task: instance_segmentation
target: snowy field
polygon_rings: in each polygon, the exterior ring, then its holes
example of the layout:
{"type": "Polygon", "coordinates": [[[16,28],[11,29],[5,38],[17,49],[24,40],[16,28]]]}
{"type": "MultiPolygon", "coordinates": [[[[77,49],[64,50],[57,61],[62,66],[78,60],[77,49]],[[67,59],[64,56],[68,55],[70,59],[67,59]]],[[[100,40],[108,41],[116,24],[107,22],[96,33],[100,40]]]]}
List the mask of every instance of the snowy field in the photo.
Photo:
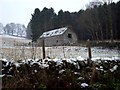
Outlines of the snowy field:
{"type": "MultiPolygon", "coordinates": [[[[87,47],[73,46],[55,46],[53,47],[45,47],[46,55],[46,57],[50,57],[52,59],[64,59],[64,58],[68,59],[72,58],[73,59],[78,59],[83,60],[88,58],[88,49],[87,47]]],[[[0,49],[0,58],[5,58],[9,60],[14,59],[14,60],[27,59],[32,59],[33,57],[37,59],[43,58],[42,57],[42,47],[38,47],[33,49],[32,47],[16,46],[17,47],[1,48],[0,49]]],[[[104,48],[104,49],[100,47],[93,47],[91,48],[92,56],[92,60],[100,59],[105,60],[113,60],[120,59],[120,51],[116,49],[110,49],[104,48]]]]}
{"type": "MultiPolygon", "coordinates": [[[[34,57],[36,59],[41,59],[42,57],[42,47],[37,47],[33,49],[33,47],[27,47],[28,43],[32,41],[30,40],[25,38],[17,37],[6,35],[0,35],[0,59],[5,58],[8,60],[13,60],[28,59],[32,59],[34,57]]],[[[52,47],[45,47],[46,55],[46,57],[50,57],[52,59],[71,59],[69,58],[74,59],[78,59],[83,60],[88,58],[88,49],[87,47],[75,46],[54,46],[52,47]]],[[[92,54],[92,60],[101,59],[109,60],[113,60],[120,59],[120,51],[116,49],[111,49],[99,47],[93,47],[91,48],[92,54]]]]}
{"type": "MultiPolygon", "coordinates": [[[[63,47],[51,47],[47,48],[47,52],[49,52],[49,53],[47,53],[48,56],[52,56],[54,58],[72,58],[87,59],[88,57],[88,48],[86,47],[73,46],[69,47],[71,46],[67,46],[63,47]],[[52,53],[50,53],[51,52],[52,50],[52,53]]],[[[119,50],[111,49],[112,50],[108,49],[103,49],[100,47],[93,47],[92,49],[91,47],[92,56],[93,60],[95,57],[96,59],[101,58],[101,59],[105,58],[103,59],[107,58],[105,59],[116,58],[120,58],[120,54],[119,56],[120,51],[119,50]]]]}
{"type": "Polygon", "coordinates": [[[14,45],[18,45],[27,44],[32,41],[30,40],[22,37],[18,37],[6,35],[0,35],[0,48],[5,47],[5,48],[9,47],[13,47],[14,45]]]}

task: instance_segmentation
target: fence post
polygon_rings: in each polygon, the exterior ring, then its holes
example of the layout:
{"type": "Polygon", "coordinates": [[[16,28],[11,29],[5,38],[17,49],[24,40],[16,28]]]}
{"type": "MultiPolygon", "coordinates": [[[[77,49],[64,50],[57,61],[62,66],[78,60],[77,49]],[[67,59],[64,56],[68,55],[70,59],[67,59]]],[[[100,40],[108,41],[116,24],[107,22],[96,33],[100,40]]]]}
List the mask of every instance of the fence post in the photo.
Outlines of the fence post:
{"type": "Polygon", "coordinates": [[[91,50],[90,41],[88,39],[88,55],[90,61],[92,57],[91,50]]]}
{"type": "Polygon", "coordinates": [[[43,59],[45,59],[45,43],[43,38],[42,43],[42,47],[43,59]]]}
{"type": "Polygon", "coordinates": [[[23,42],[22,52],[22,56],[25,61],[25,47],[23,42]]]}
{"type": "Polygon", "coordinates": [[[64,52],[65,48],[63,45],[63,52],[64,58],[66,58],[65,51],[64,52]]]}
{"type": "Polygon", "coordinates": [[[34,59],[34,42],[32,42],[32,52],[31,50],[32,54],[32,59],[34,59]]]}

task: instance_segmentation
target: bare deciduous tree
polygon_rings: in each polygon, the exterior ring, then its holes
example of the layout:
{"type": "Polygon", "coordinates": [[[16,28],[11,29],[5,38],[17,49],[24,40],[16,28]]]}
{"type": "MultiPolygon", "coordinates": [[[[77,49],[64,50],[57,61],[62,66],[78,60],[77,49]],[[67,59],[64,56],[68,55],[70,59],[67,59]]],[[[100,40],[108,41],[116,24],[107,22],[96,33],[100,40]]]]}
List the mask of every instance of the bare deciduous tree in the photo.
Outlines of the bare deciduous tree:
{"type": "Polygon", "coordinates": [[[111,43],[113,42],[113,37],[114,37],[113,33],[112,20],[112,15],[111,8],[110,4],[114,1],[112,0],[99,0],[102,1],[105,5],[105,2],[108,6],[107,9],[108,21],[108,30],[110,31],[110,35],[111,43]]]}

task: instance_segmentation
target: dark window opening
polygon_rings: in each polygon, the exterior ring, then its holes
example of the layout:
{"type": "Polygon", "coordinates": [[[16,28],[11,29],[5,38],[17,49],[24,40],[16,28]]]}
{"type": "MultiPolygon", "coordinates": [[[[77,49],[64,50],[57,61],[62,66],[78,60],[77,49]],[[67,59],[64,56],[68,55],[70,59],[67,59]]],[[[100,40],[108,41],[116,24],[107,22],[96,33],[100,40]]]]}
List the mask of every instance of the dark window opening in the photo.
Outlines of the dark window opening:
{"type": "Polygon", "coordinates": [[[68,38],[72,38],[72,34],[68,34],[68,38]]]}
{"type": "Polygon", "coordinates": [[[58,43],[58,39],[56,42],[58,43]]]}

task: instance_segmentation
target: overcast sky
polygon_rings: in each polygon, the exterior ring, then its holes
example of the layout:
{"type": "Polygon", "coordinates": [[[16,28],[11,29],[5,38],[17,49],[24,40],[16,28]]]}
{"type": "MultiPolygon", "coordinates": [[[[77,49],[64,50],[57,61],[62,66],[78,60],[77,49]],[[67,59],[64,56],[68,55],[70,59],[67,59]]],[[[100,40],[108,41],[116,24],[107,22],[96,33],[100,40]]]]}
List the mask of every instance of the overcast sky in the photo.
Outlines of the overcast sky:
{"type": "MultiPolygon", "coordinates": [[[[72,12],[79,11],[81,9],[85,9],[86,5],[91,1],[94,1],[92,0],[0,0],[0,23],[3,23],[4,27],[7,23],[15,22],[13,23],[18,23],[25,24],[26,27],[31,18],[31,14],[35,13],[34,12],[34,9],[37,8],[39,8],[41,10],[45,7],[50,8],[50,7],[54,8],[54,9],[56,13],[61,9],[64,11],[68,11],[72,12]]],[[[120,1],[118,0],[112,0],[116,2],[116,1],[120,1]]]]}

